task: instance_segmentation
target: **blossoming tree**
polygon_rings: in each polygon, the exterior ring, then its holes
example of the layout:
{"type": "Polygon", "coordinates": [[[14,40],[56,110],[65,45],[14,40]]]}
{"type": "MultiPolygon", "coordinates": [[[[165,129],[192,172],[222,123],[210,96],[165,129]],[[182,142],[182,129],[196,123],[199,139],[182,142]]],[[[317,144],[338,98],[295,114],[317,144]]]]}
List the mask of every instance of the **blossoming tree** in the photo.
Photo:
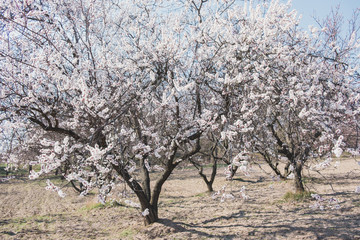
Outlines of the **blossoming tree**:
{"type": "MultiPolygon", "coordinates": [[[[2,33],[0,54],[1,58],[1,99],[2,129],[13,127],[31,132],[32,136],[43,136],[48,132],[53,133],[36,142],[42,151],[36,160],[29,163],[41,165],[41,171],[29,174],[32,179],[66,165],[64,176],[67,180],[81,182],[83,195],[97,186],[102,201],[111,189],[118,175],[130,186],[138,198],[147,224],[158,221],[158,202],[162,186],[177,165],[200,151],[200,138],[218,118],[212,111],[212,103],[205,101],[213,95],[201,84],[207,65],[207,59],[216,54],[216,49],[209,47],[206,42],[199,41],[204,31],[209,31],[212,25],[200,23],[206,20],[198,17],[202,7],[194,2],[184,3],[177,1],[167,3],[159,1],[13,1],[1,10],[2,33]],[[153,169],[163,171],[151,190],[149,172],[153,169]]],[[[66,193],[48,181],[49,189],[57,191],[62,197],[66,193]]],[[[218,10],[226,10],[227,2],[218,5],[218,10]]]]}
{"type": "Polygon", "coordinates": [[[225,54],[220,54],[219,63],[222,73],[219,77],[226,87],[229,108],[227,117],[230,124],[223,135],[237,144],[239,149],[243,150],[236,159],[243,157],[244,153],[259,153],[263,158],[277,174],[284,178],[291,172],[295,180],[295,187],[297,191],[304,191],[301,174],[303,167],[310,159],[324,157],[328,163],[334,153],[338,158],[343,150],[343,137],[339,130],[342,125],[354,121],[354,117],[359,113],[359,97],[357,65],[359,42],[355,31],[349,40],[340,47],[336,42],[327,42],[321,41],[321,31],[314,30],[309,34],[297,27],[299,20],[295,11],[289,12],[289,5],[279,5],[276,1],[272,1],[266,8],[260,6],[254,7],[244,7],[243,11],[229,12],[232,24],[225,24],[223,28],[226,35],[223,41],[225,54]],[[281,173],[276,163],[280,161],[284,161],[287,165],[285,173],[281,173]],[[333,45],[329,50],[328,44],[333,45]]]}
{"type": "MultiPolygon", "coordinates": [[[[302,191],[301,170],[306,160],[319,149],[330,151],[336,137],[331,133],[337,121],[345,121],[358,111],[356,99],[350,80],[355,71],[349,66],[345,67],[318,54],[311,37],[296,29],[296,13],[289,13],[287,6],[274,1],[267,7],[237,4],[233,1],[220,0],[178,1],[143,0],[139,1],[70,0],[50,1],[33,0],[23,1],[18,0],[2,6],[0,16],[1,37],[0,42],[0,115],[2,132],[6,134],[8,127],[24,130],[24,143],[36,145],[41,154],[29,164],[38,164],[42,169],[38,172],[31,171],[30,178],[35,178],[65,165],[64,177],[69,181],[80,181],[82,194],[98,187],[100,200],[104,201],[119,176],[133,190],[139,200],[146,224],[158,221],[158,203],[162,187],[177,165],[198,153],[207,135],[213,133],[218,140],[231,142],[231,147],[261,154],[272,159],[283,156],[293,165],[298,189],[302,191]],[[151,188],[151,170],[162,171],[151,188]]],[[[64,192],[49,181],[48,188],[64,196],[64,192]]],[[[335,153],[339,152],[341,141],[337,139],[335,153]]]]}

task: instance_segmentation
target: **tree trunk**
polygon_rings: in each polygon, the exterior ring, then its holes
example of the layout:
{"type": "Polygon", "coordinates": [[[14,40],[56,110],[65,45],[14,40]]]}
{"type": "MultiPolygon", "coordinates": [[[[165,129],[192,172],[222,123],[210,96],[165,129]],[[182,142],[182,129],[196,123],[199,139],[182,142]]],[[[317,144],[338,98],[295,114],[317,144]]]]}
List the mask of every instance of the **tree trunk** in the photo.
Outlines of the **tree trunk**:
{"type": "Polygon", "coordinates": [[[294,170],[294,174],[295,188],[296,192],[303,192],[305,191],[302,179],[302,165],[300,164],[295,164],[294,170]]]}
{"type": "Polygon", "coordinates": [[[144,216],[144,223],[145,225],[149,225],[153,223],[158,221],[159,220],[158,215],[158,208],[151,205],[147,200],[147,204],[145,206],[141,206],[141,211],[144,212],[147,208],[148,210],[148,214],[144,216]]]}
{"type": "Polygon", "coordinates": [[[212,170],[210,178],[209,183],[207,183],[208,190],[209,192],[213,192],[214,191],[212,186],[216,176],[217,170],[217,159],[212,160],[214,161],[213,163],[212,170]]]}
{"type": "MultiPolygon", "coordinates": [[[[115,169],[117,173],[121,175],[122,177],[126,182],[129,187],[133,190],[137,197],[140,203],[141,207],[141,211],[144,212],[147,208],[149,212],[148,215],[144,216],[144,221],[145,225],[148,225],[157,221],[158,221],[158,216],[157,201],[153,204],[151,204],[146,194],[140,185],[137,181],[132,179],[132,178],[129,174],[126,169],[120,166],[112,164],[113,168],[115,169]]],[[[161,186],[157,188],[155,185],[155,189],[159,191],[158,195],[159,193],[160,195],[161,186]]]]}
{"type": "Polygon", "coordinates": [[[283,175],[278,168],[278,164],[275,164],[274,166],[273,162],[270,157],[266,152],[262,152],[259,150],[258,149],[259,153],[263,156],[263,158],[269,166],[275,173],[276,175],[280,177],[280,179],[285,180],[288,173],[287,171],[289,166],[290,166],[290,163],[285,166],[285,174],[283,175]]]}
{"type": "Polygon", "coordinates": [[[290,162],[287,162],[284,168],[284,178],[285,178],[290,174],[289,169],[289,168],[291,164],[290,162]]]}
{"type": "Polygon", "coordinates": [[[234,176],[238,169],[238,166],[232,166],[231,169],[231,173],[229,179],[230,180],[232,180],[234,176]]]}
{"type": "MultiPolygon", "coordinates": [[[[137,180],[134,180],[124,166],[112,164],[112,166],[117,173],[124,179],[129,187],[133,190],[137,197],[140,203],[143,214],[145,210],[148,210],[148,214],[145,214],[144,221],[145,225],[148,225],[158,221],[159,220],[158,215],[158,203],[162,187],[165,182],[171,174],[174,169],[181,161],[174,162],[175,157],[177,152],[177,146],[173,147],[173,152],[167,162],[165,170],[155,184],[151,195],[151,199],[149,199],[147,194],[137,180]]],[[[183,155],[181,159],[188,159],[193,155],[200,151],[200,142],[199,137],[196,146],[191,152],[183,155]]]]}
{"type": "Polygon", "coordinates": [[[189,161],[198,169],[198,171],[199,175],[202,177],[207,186],[208,190],[208,192],[212,192],[214,191],[212,186],[216,176],[217,170],[217,159],[214,159],[213,157],[212,171],[210,177],[209,181],[207,177],[203,172],[203,167],[198,163],[192,160],[189,161]]]}
{"type": "Polygon", "coordinates": [[[212,185],[212,183],[208,182],[206,182],[207,187],[208,191],[209,192],[213,192],[214,191],[212,185]]]}
{"type": "Polygon", "coordinates": [[[214,165],[212,169],[212,173],[209,181],[206,176],[202,171],[202,167],[201,170],[200,172],[199,170],[199,174],[203,179],[207,186],[208,192],[212,192],[214,191],[213,189],[213,185],[212,187],[215,177],[216,173],[216,169],[214,173],[214,165]]]}
{"type": "Polygon", "coordinates": [[[151,199],[151,205],[155,211],[157,216],[158,208],[158,203],[162,187],[165,182],[171,174],[174,168],[176,167],[178,163],[176,164],[172,164],[170,161],[166,167],[165,171],[157,181],[154,186],[151,199]]]}

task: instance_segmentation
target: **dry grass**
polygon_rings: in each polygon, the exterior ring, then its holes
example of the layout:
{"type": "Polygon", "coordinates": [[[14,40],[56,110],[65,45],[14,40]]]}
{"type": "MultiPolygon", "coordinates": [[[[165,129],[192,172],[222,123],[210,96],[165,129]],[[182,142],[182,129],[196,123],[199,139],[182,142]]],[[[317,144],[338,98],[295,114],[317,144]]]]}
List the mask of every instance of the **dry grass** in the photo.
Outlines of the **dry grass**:
{"type": "MultiPolygon", "coordinates": [[[[301,195],[291,193],[293,189],[292,181],[274,181],[256,166],[250,177],[240,175],[232,182],[225,182],[220,170],[214,185],[216,191],[227,183],[227,192],[234,194],[235,199],[220,203],[220,198],[213,199],[207,192],[207,188],[194,170],[185,167],[177,170],[164,185],[159,208],[160,222],[144,227],[140,210],[113,203],[102,205],[97,203],[96,194],[80,197],[68,186],[63,190],[69,195],[63,200],[56,193],[44,191],[45,181],[30,181],[25,178],[14,179],[9,182],[0,183],[0,239],[356,239],[360,239],[360,195],[354,192],[356,186],[360,185],[360,168],[355,161],[345,158],[337,169],[330,168],[323,172],[323,177],[313,171],[305,171],[308,193],[301,195]],[[308,197],[311,191],[327,198],[336,197],[342,207],[338,210],[325,209],[324,211],[308,207],[316,201],[308,197]],[[242,185],[246,187],[247,200],[240,199],[242,185]]],[[[60,180],[55,178],[53,181],[64,185],[60,180]]],[[[113,198],[117,198],[117,191],[114,192],[113,198]]],[[[263,165],[266,171],[271,172],[263,165]]]]}

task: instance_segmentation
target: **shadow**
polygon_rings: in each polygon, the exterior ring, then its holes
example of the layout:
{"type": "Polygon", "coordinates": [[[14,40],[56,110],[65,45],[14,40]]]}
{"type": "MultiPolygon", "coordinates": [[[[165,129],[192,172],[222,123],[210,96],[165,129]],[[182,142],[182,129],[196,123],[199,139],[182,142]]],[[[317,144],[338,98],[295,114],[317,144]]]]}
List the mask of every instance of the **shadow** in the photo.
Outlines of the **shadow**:
{"type": "Polygon", "coordinates": [[[2,231],[4,232],[0,232],[2,234],[11,236],[15,236],[17,234],[11,231],[2,231]]]}
{"type": "Polygon", "coordinates": [[[34,228],[32,229],[24,229],[19,232],[16,233],[16,235],[23,235],[27,236],[32,235],[47,235],[52,233],[51,231],[36,229],[38,228],[34,228]]]}
{"type": "Polygon", "coordinates": [[[239,177],[231,179],[234,181],[245,182],[250,183],[254,183],[263,182],[263,180],[258,181],[246,180],[239,177]]]}
{"type": "MultiPolygon", "coordinates": [[[[303,202],[295,202],[294,204],[284,203],[271,209],[267,208],[268,204],[255,201],[256,209],[251,209],[255,206],[250,206],[250,210],[235,210],[227,215],[223,214],[212,218],[203,220],[198,223],[186,223],[164,220],[164,224],[179,226],[178,230],[196,234],[208,238],[233,239],[269,239],[288,238],[299,235],[299,239],[303,238],[310,239],[360,239],[360,215],[358,214],[360,205],[360,201],[353,192],[334,192],[336,193],[320,194],[324,199],[336,198],[341,200],[339,203],[341,208],[337,210],[333,210],[328,208],[324,210],[310,208],[309,205],[317,202],[313,199],[303,202]],[[244,230],[241,232],[235,231],[240,228],[244,230]],[[349,199],[352,199],[349,207],[349,199]]],[[[183,206],[185,211],[191,211],[185,206],[183,206]]],[[[246,203],[251,204],[248,199],[246,203]]]]}
{"type": "Polygon", "coordinates": [[[239,211],[239,212],[231,214],[230,216],[222,216],[218,217],[208,220],[203,221],[202,224],[207,224],[213,222],[215,222],[221,220],[229,220],[233,218],[240,218],[245,216],[245,211],[239,211]]]}
{"type": "Polygon", "coordinates": [[[360,217],[355,214],[351,215],[346,215],[345,217],[342,215],[338,215],[339,219],[333,218],[328,218],[320,217],[309,219],[307,226],[295,226],[303,220],[298,219],[290,220],[284,220],[278,221],[276,225],[270,221],[264,221],[262,226],[252,226],[256,229],[271,229],[272,233],[276,236],[285,236],[290,233],[295,232],[299,233],[299,235],[304,234],[311,233],[316,236],[317,239],[326,239],[330,238],[343,239],[355,239],[355,237],[360,238],[360,231],[359,227],[360,217]]]}
{"type": "MultiPolygon", "coordinates": [[[[247,221],[241,222],[237,224],[220,224],[204,225],[208,223],[215,223],[219,220],[232,218],[230,217],[220,217],[205,221],[200,224],[193,225],[191,224],[183,224],[192,228],[218,229],[222,228],[229,229],[238,227],[242,227],[248,229],[247,236],[251,236],[257,239],[268,239],[273,236],[274,240],[280,236],[286,237],[287,235],[295,232],[299,236],[303,235],[305,236],[311,233],[318,239],[326,239],[330,238],[347,240],[348,239],[360,239],[360,231],[359,227],[360,217],[355,214],[351,215],[347,215],[345,218],[339,219],[327,219],[321,217],[309,219],[307,224],[304,224],[302,219],[288,219],[278,220],[274,219],[268,220],[264,220],[259,224],[247,224],[247,221]],[[297,226],[300,222],[304,226],[297,226]]],[[[236,237],[235,236],[224,236],[224,239],[233,239],[230,237],[236,237]]],[[[213,237],[223,237],[217,235],[213,235],[213,237]]],[[[241,236],[236,236],[237,240],[241,236]]],[[[274,216],[273,214],[268,216],[274,216]]],[[[187,231],[192,231],[191,229],[187,231]]]]}
{"type": "MultiPolygon", "coordinates": [[[[239,227],[241,226],[249,229],[253,229],[252,231],[248,232],[249,236],[255,236],[259,238],[268,237],[270,232],[274,237],[279,236],[285,236],[288,234],[295,232],[301,235],[305,235],[311,233],[318,239],[326,239],[330,238],[343,239],[360,239],[360,227],[359,229],[360,217],[358,214],[349,214],[352,208],[344,208],[339,211],[335,211],[324,216],[324,212],[320,210],[315,211],[313,210],[309,210],[302,213],[298,212],[302,209],[298,208],[288,212],[289,218],[284,217],[277,219],[275,214],[272,212],[266,213],[268,212],[263,212],[255,218],[262,218],[261,224],[246,224],[247,220],[242,224],[214,225],[206,226],[206,228],[224,228],[239,227]],[[345,215],[344,212],[348,212],[345,215]]],[[[223,219],[228,219],[230,218],[220,217],[205,221],[201,224],[205,224],[223,219]]]]}
{"type": "MultiPolygon", "coordinates": [[[[194,229],[194,225],[180,222],[175,222],[169,219],[160,219],[159,222],[165,226],[173,228],[177,232],[187,232],[192,234],[196,234],[207,239],[209,239],[219,237],[219,236],[211,234],[201,231],[194,229]],[[183,226],[189,227],[189,229],[184,227],[183,226]]],[[[221,239],[229,239],[229,240],[237,238],[235,234],[230,234],[228,235],[223,235],[222,234],[221,239]]]]}
{"type": "Polygon", "coordinates": [[[0,226],[3,226],[9,224],[11,220],[6,219],[4,220],[0,220],[0,226]]]}
{"type": "Polygon", "coordinates": [[[16,185],[17,181],[15,181],[21,179],[18,176],[14,175],[9,175],[11,176],[7,176],[11,178],[9,179],[6,177],[0,177],[0,185],[8,185],[13,184],[15,183],[16,185]]]}
{"type": "Polygon", "coordinates": [[[330,182],[329,181],[334,185],[348,185],[350,181],[351,182],[353,181],[355,182],[359,180],[360,174],[358,173],[356,174],[345,174],[340,176],[335,174],[330,174],[326,176],[325,177],[316,175],[317,176],[313,176],[314,174],[307,176],[306,174],[303,178],[306,183],[319,184],[327,184],[330,182]]]}

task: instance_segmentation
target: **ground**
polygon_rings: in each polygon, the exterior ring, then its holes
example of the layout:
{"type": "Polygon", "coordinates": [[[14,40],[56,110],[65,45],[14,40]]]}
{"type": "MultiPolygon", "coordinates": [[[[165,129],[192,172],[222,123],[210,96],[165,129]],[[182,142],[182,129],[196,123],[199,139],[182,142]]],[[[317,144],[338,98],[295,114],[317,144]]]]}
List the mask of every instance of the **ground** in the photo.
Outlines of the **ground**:
{"type": "MultiPolygon", "coordinates": [[[[356,187],[360,185],[360,166],[355,159],[341,159],[338,168],[330,167],[320,174],[309,170],[304,171],[307,190],[318,194],[324,199],[337,198],[340,209],[331,209],[331,205],[327,201],[321,202],[325,210],[309,207],[315,204],[317,200],[309,198],[302,201],[283,198],[285,194],[294,190],[292,180],[280,181],[270,177],[264,171],[271,173],[265,164],[251,166],[253,170],[248,177],[239,173],[232,182],[226,181],[221,166],[214,185],[214,190],[219,190],[227,183],[226,193],[232,193],[235,197],[221,202],[220,196],[214,198],[211,194],[207,193],[205,184],[193,169],[185,166],[178,168],[163,187],[159,209],[160,222],[145,227],[139,209],[117,204],[102,205],[97,203],[97,198],[95,193],[82,197],[75,193],[69,185],[63,188],[67,196],[61,199],[55,192],[45,191],[45,179],[29,181],[26,177],[18,176],[10,181],[0,182],[0,239],[166,239],[360,239],[360,193],[355,192],[356,187]],[[241,198],[240,188],[245,186],[248,199],[241,198]]],[[[112,198],[119,199],[119,189],[115,189],[112,198]]],[[[64,185],[58,177],[52,177],[53,182],[64,185]]]]}

